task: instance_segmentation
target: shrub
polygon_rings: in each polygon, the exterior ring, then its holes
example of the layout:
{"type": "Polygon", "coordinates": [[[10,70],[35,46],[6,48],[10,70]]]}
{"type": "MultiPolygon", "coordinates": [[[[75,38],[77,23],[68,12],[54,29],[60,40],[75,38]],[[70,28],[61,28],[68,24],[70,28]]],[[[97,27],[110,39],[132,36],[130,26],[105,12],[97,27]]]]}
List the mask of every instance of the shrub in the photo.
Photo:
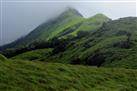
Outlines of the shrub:
{"type": "Polygon", "coordinates": [[[79,31],[77,34],[77,38],[81,38],[85,36],[89,35],[89,32],[85,31],[79,31]]]}
{"type": "Polygon", "coordinates": [[[86,65],[90,65],[100,67],[105,60],[105,58],[102,53],[96,52],[98,53],[96,53],[93,55],[92,55],[86,59],[86,65]]]}

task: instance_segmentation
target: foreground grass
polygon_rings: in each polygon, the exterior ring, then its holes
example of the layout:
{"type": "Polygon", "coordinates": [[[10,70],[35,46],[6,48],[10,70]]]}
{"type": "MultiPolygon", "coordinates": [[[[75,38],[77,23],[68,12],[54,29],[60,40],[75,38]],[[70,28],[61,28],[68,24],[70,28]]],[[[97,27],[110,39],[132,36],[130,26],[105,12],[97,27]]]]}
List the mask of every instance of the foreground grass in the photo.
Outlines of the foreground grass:
{"type": "Polygon", "coordinates": [[[137,89],[137,70],[126,69],[100,68],[86,66],[74,65],[65,64],[53,63],[45,63],[37,61],[31,62],[31,61],[11,60],[6,60],[4,61],[0,61],[0,91],[136,91],[137,89]]]}

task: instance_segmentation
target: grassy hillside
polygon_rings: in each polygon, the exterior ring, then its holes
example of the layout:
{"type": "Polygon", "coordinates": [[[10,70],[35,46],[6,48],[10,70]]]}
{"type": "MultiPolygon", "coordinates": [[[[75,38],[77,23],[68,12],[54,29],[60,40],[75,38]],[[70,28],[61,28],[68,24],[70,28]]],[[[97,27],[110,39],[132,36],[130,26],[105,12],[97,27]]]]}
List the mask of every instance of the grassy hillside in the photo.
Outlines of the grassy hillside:
{"type": "Polygon", "coordinates": [[[16,60],[12,60],[2,61],[0,58],[0,91],[136,91],[137,89],[137,70],[124,69],[100,68],[85,66],[64,64],[54,63],[45,63],[38,61],[32,61],[16,60]]]}
{"type": "Polygon", "coordinates": [[[70,35],[73,36],[77,36],[78,33],[82,31],[86,31],[93,32],[98,29],[103,25],[103,23],[110,21],[110,19],[106,16],[102,14],[96,14],[96,15],[86,19],[81,22],[70,27],[61,32],[60,31],[59,37],[64,38],[70,37],[70,35]]]}
{"type": "Polygon", "coordinates": [[[70,34],[74,35],[78,35],[76,34],[80,31],[89,31],[93,32],[98,29],[103,25],[103,23],[110,21],[110,19],[106,16],[102,14],[96,14],[96,15],[91,17],[87,19],[81,24],[79,28],[78,28],[73,32],[70,34]]]}

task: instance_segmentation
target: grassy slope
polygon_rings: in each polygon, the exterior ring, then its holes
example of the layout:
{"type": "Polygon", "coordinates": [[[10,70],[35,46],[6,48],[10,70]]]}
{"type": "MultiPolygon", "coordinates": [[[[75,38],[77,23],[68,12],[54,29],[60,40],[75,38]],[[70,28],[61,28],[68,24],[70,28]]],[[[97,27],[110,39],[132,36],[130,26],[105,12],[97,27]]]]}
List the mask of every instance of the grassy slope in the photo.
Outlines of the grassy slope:
{"type": "Polygon", "coordinates": [[[68,28],[64,29],[64,31],[60,32],[59,36],[60,34],[60,37],[65,38],[70,37],[70,35],[73,36],[77,36],[77,33],[81,31],[88,31],[93,32],[101,27],[103,23],[110,21],[110,19],[104,15],[102,14],[96,14],[96,15],[86,19],[81,22],[78,23],[73,25],[74,26],[72,26],[68,28]]]}
{"type": "Polygon", "coordinates": [[[75,65],[75,66],[67,64],[51,63],[45,63],[37,61],[33,61],[15,60],[11,60],[1,61],[0,59],[0,91],[136,91],[137,89],[137,70],[124,69],[100,68],[85,66],[75,65]]]}
{"type": "Polygon", "coordinates": [[[100,28],[104,22],[106,22],[110,21],[110,19],[104,15],[102,14],[96,14],[96,15],[87,19],[82,23],[80,27],[70,34],[75,35],[80,31],[92,31],[96,30],[100,28]]]}

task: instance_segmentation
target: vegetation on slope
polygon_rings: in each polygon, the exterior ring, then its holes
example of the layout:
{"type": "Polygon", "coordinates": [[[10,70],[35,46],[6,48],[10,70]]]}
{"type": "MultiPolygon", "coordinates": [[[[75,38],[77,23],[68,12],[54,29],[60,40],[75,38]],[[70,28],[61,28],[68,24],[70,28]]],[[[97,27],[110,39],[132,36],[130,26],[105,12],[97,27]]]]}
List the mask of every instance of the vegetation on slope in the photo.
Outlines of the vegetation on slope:
{"type": "Polygon", "coordinates": [[[61,32],[60,31],[59,37],[63,38],[67,38],[75,36],[77,36],[78,33],[82,31],[94,32],[96,30],[100,28],[103,24],[104,23],[110,21],[110,19],[106,16],[102,14],[96,14],[96,15],[86,19],[81,22],[74,25],[68,28],[61,32]]]}
{"type": "Polygon", "coordinates": [[[88,31],[93,32],[98,29],[103,25],[103,23],[110,21],[110,19],[106,16],[102,14],[96,14],[96,15],[91,17],[87,19],[81,24],[79,28],[77,28],[74,32],[70,33],[75,35],[80,31],[88,31]]]}
{"type": "Polygon", "coordinates": [[[30,60],[38,60],[42,61],[48,57],[48,55],[49,57],[52,52],[52,49],[51,48],[47,49],[48,48],[44,49],[39,49],[26,52],[13,57],[12,59],[17,59],[30,60]]]}
{"type": "Polygon", "coordinates": [[[4,63],[0,63],[0,91],[136,91],[137,87],[137,72],[136,70],[124,69],[114,69],[110,68],[108,69],[104,68],[100,68],[85,66],[64,64],[54,63],[45,63],[37,61],[33,61],[15,60],[10,60],[6,61],[2,62],[4,63]]]}

